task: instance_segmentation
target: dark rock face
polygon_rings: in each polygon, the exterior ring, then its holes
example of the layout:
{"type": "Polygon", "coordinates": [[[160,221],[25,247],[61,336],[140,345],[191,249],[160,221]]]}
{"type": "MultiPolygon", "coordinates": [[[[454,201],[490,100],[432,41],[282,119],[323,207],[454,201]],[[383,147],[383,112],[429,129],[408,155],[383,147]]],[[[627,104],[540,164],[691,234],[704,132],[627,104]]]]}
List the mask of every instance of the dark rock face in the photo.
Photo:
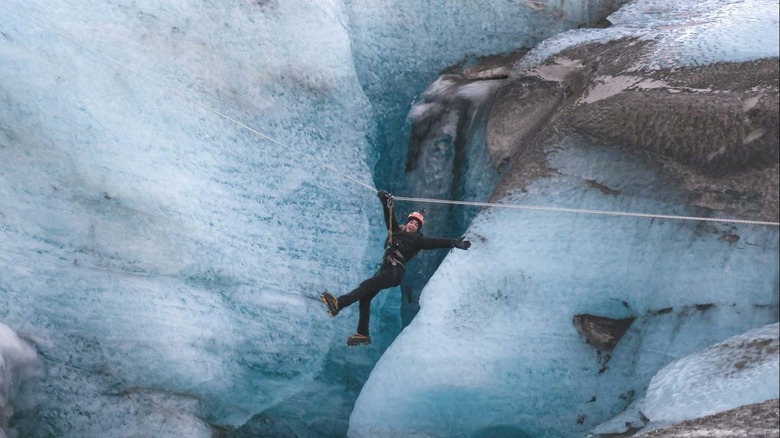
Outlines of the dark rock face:
{"type": "Polygon", "coordinates": [[[712,415],[688,421],[640,435],[644,437],[653,438],[657,437],[676,438],[691,437],[695,436],[702,437],[706,436],[717,437],[742,438],[775,438],[780,436],[780,399],[776,399],[744,406],[712,415]]]}
{"type": "Polygon", "coordinates": [[[561,89],[553,83],[532,78],[514,80],[511,87],[503,87],[501,93],[497,93],[492,103],[491,115],[488,122],[487,139],[488,148],[494,165],[502,164],[508,160],[518,142],[523,142],[533,137],[558,108],[564,97],[561,89]]]}
{"type": "Polygon", "coordinates": [[[587,343],[592,345],[600,351],[609,352],[614,348],[636,318],[615,319],[586,314],[575,315],[573,322],[579,333],[585,337],[587,343]]]}
{"type": "Polygon", "coordinates": [[[488,147],[495,162],[509,161],[512,165],[494,197],[500,197],[503,191],[518,188],[546,173],[545,148],[566,135],[578,135],[595,144],[611,145],[635,153],[657,169],[692,205],[759,220],[777,221],[780,214],[777,201],[780,151],[780,92],[780,63],[777,58],[738,63],[722,63],[698,67],[644,71],[636,69],[645,43],[624,40],[603,44],[591,44],[566,50],[529,70],[512,75],[494,95],[487,130],[488,147]]]}
{"type": "MultiPolygon", "coordinates": [[[[485,199],[493,189],[499,178],[488,163],[489,153],[484,147],[484,134],[486,122],[486,102],[503,81],[495,80],[470,81],[460,74],[443,74],[420,98],[409,116],[412,126],[407,157],[405,178],[401,191],[418,197],[448,199],[485,199]]],[[[422,288],[447,253],[440,251],[424,251],[408,267],[401,289],[403,294],[402,317],[404,325],[408,324],[419,309],[418,301],[422,288]]],[[[431,203],[427,206],[426,223],[422,232],[430,236],[459,236],[478,210],[431,203]]],[[[399,202],[397,209],[399,219],[410,210],[421,206],[399,202]]]]}

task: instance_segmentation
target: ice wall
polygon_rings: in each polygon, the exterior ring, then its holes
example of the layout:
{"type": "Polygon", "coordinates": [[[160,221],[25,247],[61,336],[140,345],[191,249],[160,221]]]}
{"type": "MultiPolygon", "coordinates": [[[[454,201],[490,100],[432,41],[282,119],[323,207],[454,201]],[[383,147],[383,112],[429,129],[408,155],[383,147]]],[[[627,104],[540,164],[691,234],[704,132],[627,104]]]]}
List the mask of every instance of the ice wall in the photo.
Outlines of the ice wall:
{"type": "MultiPolygon", "coordinates": [[[[229,6],[212,2],[62,1],[58,2],[4,1],[0,22],[0,290],[0,321],[27,333],[40,351],[45,377],[24,386],[15,421],[24,436],[211,436],[213,424],[228,429],[300,392],[322,372],[332,342],[341,344],[354,323],[347,319],[329,321],[317,297],[323,289],[344,290],[369,273],[382,244],[369,234],[370,218],[379,216],[372,192],[321,166],[321,162],[370,185],[373,154],[365,140],[372,135],[371,110],[354,73],[342,9],[337,2],[238,2],[229,6]],[[226,118],[234,119],[312,158],[301,157],[226,118]]],[[[344,429],[348,410],[337,416],[344,429]]]]}
{"type": "Polygon", "coordinates": [[[651,381],[645,398],[641,404],[641,410],[650,420],[648,428],[655,428],[732,409],[741,406],[778,398],[780,385],[778,374],[778,344],[780,334],[776,323],[736,336],[685,357],[663,368],[651,381]]]}
{"type": "MultiPolygon", "coordinates": [[[[449,254],[422,293],[421,311],[382,357],[362,391],[350,421],[350,436],[503,436],[555,437],[584,435],[594,426],[618,413],[640,393],[659,368],[671,360],[754,327],[776,321],[778,300],[777,269],[778,260],[777,229],[686,223],[677,221],[619,218],[488,209],[476,218],[466,235],[475,243],[468,252],[449,254]],[[616,319],[632,317],[637,319],[606,362],[604,355],[585,343],[572,321],[576,314],[594,314],[616,319]],[[716,237],[732,233],[741,237],[736,244],[716,237]]],[[[557,204],[589,209],[694,213],[637,158],[571,138],[561,143],[547,158],[556,171],[553,176],[535,181],[525,192],[514,192],[501,202],[525,205],[545,205],[553,198],[557,204]],[[582,185],[582,180],[593,180],[623,193],[619,198],[604,192],[598,185],[582,185]]]]}
{"type": "MultiPolygon", "coordinates": [[[[0,22],[0,196],[0,320],[28,334],[40,354],[43,377],[24,383],[14,423],[26,436],[209,436],[216,431],[234,436],[295,435],[341,436],[356,393],[385,345],[398,330],[397,317],[375,318],[377,345],[354,353],[343,347],[343,337],[354,329],[354,311],[329,321],[315,296],[323,289],[347,290],[373,270],[381,240],[376,201],[369,190],[344,175],[370,185],[373,167],[382,152],[387,160],[375,172],[384,184],[402,172],[409,126],[404,121],[412,101],[446,65],[473,63],[479,56],[529,47],[557,32],[590,22],[618,2],[432,2],[244,1],[226,5],[208,0],[180,2],[64,0],[59,2],[5,1],[0,22]]],[[[383,317],[398,312],[397,299],[387,293],[375,302],[383,317]]],[[[570,234],[558,233],[562,246],[570,234]]],[[[739,243],[762,241],[748,236],[739,243]]]]}
{"type": "MultiPolygon", "coordinates": [[[[542,437],[581,436],[641,398],[652,377],[663,365],[732,336],[778,320],[778,230],[771,227],[533,212],[494,208],[481,211],[466,234],[475,244],[468,253],[450,253],[422,292],[420,313],[382,357],[362,391],[350,421],[349,436],[525,436],[542,437]],[[632,321],[614,350],[590,346],[574,323],[577,314],[632,321]]],[[[545,87],[556,111],[549,123],[532,120],[533,101],[499,113],[508,147],[516,147],[512,172],[505,176],[495,199],[504,203],[695,216],[727,216],[713,203],[707,209],[691,205],[699,193],[679,182],[700,172],[692,164],[687,176],[669,170],[686,162],[684,148],[666,161],[649,159],[645,143],[595,142],[602,130],[578,130],[578,116],[595,107],[618,114],[604,130],[629,130],[651,143],[664,141],[666,128],[695,133],[701,125],[657,126],[655,117],[620,119],[621,104],[642,103],[640,87],[612,100],[637,81],[622,86],[607,75],[633,74],[667,88],[655,97],[710,88],[737,99],[777,101],[777,82],[757,74],[752,96],[728,89],[729,81],[691,71],[692,88],[674,88],[662,81],[673,78],[664,68],[707,64],[715,60],[744,61],[778,56],[776,2],[639,2],[633,3],[610,17],[617,24],[610,29],[570,31],[545,41],[518,62],[509,78],[520,84],[497,91],[528,97],[545,87]],[[570,52],[549,64],[539,64],[555,53],[585,43],[595,43],[570,52]],[[725,44],[747,28],[758,35],[736,45],[725,44]],[[581,82],[592,71],[595,76],[593,82],[581,82]],[[600,103],[584,109],[591,98],[600,103]],[[512,133],[526,129],[529,136],[512,133]]],[[[777,180],[777,164],[756,159],[749,170],[762,169],[756,184],[770,185],[777,180]]],[[[729,182],[743,177],[737,158],[724,174],[709,172],[727,193],[729,182]]],[[[776,222],[776,206],[751,205],[743,211],[769,213],[776,222]]],[[[768,157],[776,156],[776,137],[764,137],[768,157]]],[[[767,112],[767,126],[776,130],[776,108],[767,112]]],[[[712,97],[702,96],[688,107],[692,111],[712,97]]],[[[751,142],[738,140],[733,151],[751,142]]],[[[758,198],[774,204],[774,198],[758,198]]]]}
{"type": "MultiPolygon", "coordinates": [[[[348,0],[347,5],[351,39],[357,74],[366,94],[373,104],[378,131],[375,142],[381,154],[374,171],[376,184],[397,194],[409,196],[466,199],[482,199],[491,191],[496,179],[494,171],[482,178],[471,178],[471,174],[488,168],[465,151],[465,144],[484,145],[484,124],[479,101],[489,94],[491,84],[476,84],[459,91],[445,79],[434,82],[439,74],[455,65],[468,66],[474,64],[480,57],[521,53],[561,31],[594,24],[626,2],[622,0],[550,1],[519,2],[508,0],[469,2],[395,0],[388,2],[369,2],[348,0]],[[425,141],[433,144],[415,144],[419,135],[413,125],[423,126],[439,134],[427,133],[425,141]],[[419,121],[431,107],[447,107],[429,120],[419,121]],[[413,171],[411,161],[418,165],[413,171]]],[[[423,253],[409,269],[401,287],[403,298],[401,302],[404,323],[408,323],[417,311],[420,291],[442,259],[441,253],[423,253]]],[[[446,206],[428,206],[429,218],[425,232],[431,235],[459,235],[473,216],[472,212],[446,206]]],[[[421,206],[400,202],[399,211],[408,212],[421,206]]]]}
{"type": "Polygon", "coordinates": [[[404,122],[413,102],[443,70],[455,64],[471,64],[479,57],[527,49],[560,32],[580,26],[593,24],[626,2],[621,0],[535,1],[490,0],[476,3],[468,2],[396,0],[385,2],[368,2],[357,0],[347,0],[350,34],[357,73],[366,94],[374,104],[379,131],[377,141],[384,156],[375,172],[378,182],[387,185],[386,189],[395,190],[402,178],[410,127],[404,122]]]}

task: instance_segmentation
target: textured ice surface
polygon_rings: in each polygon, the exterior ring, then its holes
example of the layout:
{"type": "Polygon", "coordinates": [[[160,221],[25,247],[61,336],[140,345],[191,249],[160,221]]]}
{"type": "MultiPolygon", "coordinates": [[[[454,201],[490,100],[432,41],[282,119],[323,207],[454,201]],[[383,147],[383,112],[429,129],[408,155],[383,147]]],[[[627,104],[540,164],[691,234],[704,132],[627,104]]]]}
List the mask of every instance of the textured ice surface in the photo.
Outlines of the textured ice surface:
{"type": "MultiPolygon", "coordinates": [[[[382,357],[362,391],[350,421],[350,437],[406,436],[518,436],[541,437],[580,436],[632,405],[636,408],[652,377],[668,363],[734,335],[777,321],[778,293],[778,233],[776,228],[545,213],[489,208],[476,217],[467,234],[474,244],[469,252],[451,252],[422,292],[420,313],[382,357]],[[581,312],[618,319],[637,318],[613,352],[599,352],[584,342],[571,320],[581,312]]],[[[628,5],[610,18],[616,25],[608,29],[570,31],[544,41],[515,67],[521,71],[574,44],[630,37],[644,43],[645,55],[637,69],[671,67],[778,56],[777,2],[638,2],[628,5]]],[[[502,198],[507,203],[700,216],[712,213],[686,206],[689,200],[680,198],[649,168],[634,158],[572,138],[549,148],[547,158],[552,174],[502,198]]],[[[630,409],[621,419],[643,425],[637,409],[630,409]]]]}
{"type": "Polygon", "coordinates": [[[726,411],[741,406],[778,398],[780,387],[778,372],[778,344],[779,340],[778,324],[776,323],[735,336],[679,359],[664,367],[651,379],[646,396],[640,397],[621,414],[595,428],[592,432],[597,435],[627,432],[629,427],[642,428],[643,432],[688,420],[726,411]]]}
{"type": "Polygon", "coordinates": [[[652,41],[656,44],[649,46],[645,64],[636,67],[654,69],[702,65],[720,61],[738,62],[770,57],[777,57],[780,53],[780,37],[777,30],[780,11],[777,0],[686,0],[673,2],[662,0],[636,0],[626,5],[608,17],[613,26],[606,29],[589,29],[564,32],[546,40],[540,44],[518,63],[517,68],[523,70],[536,64],[570,46],[592,42],[601,42],[623,38],[634,38],[641,41],[652,41]]]}
{"type": "Polygon", "coordinates": [[[423,79],[425,85],[434,79],[440,70],[455,63],[468,60],[474,57],[533,47],[541,41],[561,31],[593,22],[606,13],[618,2],[598,0],[572,1],[537,1],[489,0],[476,3],[468,2],[396,0],[378,3],[355,0],[347,0],[347,5],[350,21],[351,37],[361,79],[369,96],[380,96],[391,90],[400,97],[409,95],[404,93],[397,82],[412,79],[408,91],[412,96],[421,92],[418,82],[423,79]]]}
{"type": "MultiPolygon", "coordinates": [[[[337,435],[356,392],[380,350],[345,351],[342,338],[354,328],[355,308],[330,321],[314,296],[323,289],[348,290],[372,270],[381,238],[376,201],[367,190],[189,101],[194,101],[248,125],[362,181],[370,182],[379,138],[399,141],[388,145],[404,150],[402,123],[413,96],[425,88],[441,68],[462,59],[530,46],[553,34],[591,20],[604,2],[367,2],[243,1],[226,4],[209,0],[172,2],[69,0],[53,2],[9,0],[0,15],[0,295],[0,319],[36,342],[45,375],[26,385],[14,419],[27,436],[210,436],[213,424],[228,430],[254,416],[257,421],[236,432],[263,436],[262,426],[277,421],[291,426],[282,435],[337,435]]],[[[704,263],[701,275],[683,276],[677,263],[651,257],[660,249],[649,248],[651,267],[625,267],[626,286],[636,285],[628,273],[669,269],[687,285],[714,284],[716,291],[735,286],[708,271],[723,268],[740,270],[765,256],[762,234],[737,228],[745,254],[716,260],[718,243],[696,244],[686,260],[704,263]]],[[[538,238],[532,228],[547,217],[521,222],[524,240],[513,245],[515,222],[502,216],[511,229],[494,231],[503,243],[494,269],[514,261],[514,251],[532,250],[517,260],[543,272],[550,255],[565,257],[575,223],[551,221],[538,238]]],[[[577,273],[591,283],[572,278],[567,296],[579,296],[578,309],[622,308],[598,278],[615,274],[615,269],[590,272],[581,261],[600,256],[587,234],[577,245],[592,249],[569,272],[548,268],[556,276],[577,273]],[[590,290],[610,298],[592,301],[590,290]]],[[[697,329],[684,314],[672,313],[670,319],[648,317],[659,334],[640,357],[642,376],[655,373],[655,364],[688,350],[668,341],[667,333],[697,329]]],[[[666,223],[661,229],[626,226],[616,238],[646,233],[626,245],[642,249],[646,237],[677,255],[698,230],[666,223]]],[[[479,378],[500,386],[517,357],[498,346],[484,357],[508,357],[479,378]]],[[[549,339],[566,339],[591,358],[590,372],[601,366],[561,319],[549,339]]],[[[700,317],[722,317],[724,333],[743,331],[745,321],[717,307],[700,317]]],[[[565,376],[563,364],[529,357],[540,377],[565,376]]],[[[536,274],[526,277],[563,303],[559,284],[536,274]]],[[[493,312],[468,324],[500,324],[508,316],[493,312]]],[[[449,267],[436,287],[456,293],[446,282],[461,283],[449,267]]],[[[553,355],[565,354],[557,344],[532,340],[528,342],[553,355]]],[[[448,404],[453,391],[439,392],[449,413],[479,414],[448,404]]],[[[485,434],[514,433],[514,425],[497,424],[481,429],[485,434]]],[[[399,369],[423,376],[436,370],[418,369],[414,359],[399,369]]],[[[646,286],[635,307],[639,313],[655,293],[646,286]]],[[[382,333],[393,333],[395,320],[374,320],[382,333]]],[[[397,403],[390,390],[389,405],[380,407],[392,421],[397,403]]],[[[521,392],[545,395],[542,378],[521,392]]],[[[487,346],[475,343],[474,351],[457,351],[467,362],[487,346]]],[[[426,408],[425,390],[417,401],[400,406],[426,408]]],[[[507,284],[526,278],[511,269],[507,284]]],[[[599,200],[575,191],[573,201],[599,200]]],[[[613,236],[602,231],[597,237],[614,246],[613,236]]],[[[509,372],[509,388],[524,380],[509,372]]],[[[765,314],[744,304],[757,321],[765,314]]],[[[544,185],[531,201],[545,200],[544,185]]],[[[661,278],[652,278],[656,286],[668,286],[661,278]]]]}
{"type": "MultiPolygon", "coordinates": [[[[29,436],[51,433],[78,436],[128,436],[177,430],[190,437],[208,433],[208,423],[236,427],[252,416],[301,415],[290,406],[301,400],[328,414],[306,416],[308,421],[326,424],[319,434],[344,428],[352,400],[343,394],[357,390],[365,377],[354,367],[371,367],[377,352],[344,357],[344,349],[329,350],[355,326],[353,311],[328,321],[315,295],[324,289],[346,291],[371,272],[380,248],[378,204],[369,191],[316,164],[323,163],[369,185],[377,156],[374,120],[394,98],[369,103],[367,96],[399,95],[404,109],[388,108],[403,120],[408,104],[443,67],[465,57],[516,49],[588,20],[603,2],[493,2],[480,5],[402,1],[386,4],[358,2],[244,1],[227,4],[208,0],[175,2],[67,0],[56,2],[4,1],[0,25],[0,291],[5,299],[0,320],[27,333],[40,349],[46,377],[28,385],[16,418],[29,436]],[[315,158],[312,162],[226,119],[233,119],[315,158]],[[337,410],[309,401],[332,394],[343,399],[337,410]]],[[[395,334],[394,320],[373,319],[383,333],[395,334]]]]}
{"type": "MultiPolygon", "coordinates": [[[[509,436],[553,437],[579,436],[623,410],[642,391],[662,365],[748,329],[777,321],[778,235],[776,229],[660,220],[557,214],[489,208],[475,219],[466,235],[475,243],[469,251],[451,252],[423,291],[420,312],[382,357],[360,395],[350,421],[350,436],[492,436],[499,426],[509,436]],[[617,319],[632,316],[637,318],[604,365],[604,354],[585,344],[572,322],[574,314],[588,313],[617,319]],[[717,236],[740,236],[734,244],[717,236]]],[[[568,139],[550,151],[546,160],[557,172],[530,185],[526,192],[511,193],[502,202],[530,205],[557,205],[588,209],[695,214],[659,178],[635,158],[568,139]]]]}
{"type": "Polygon", "coordinates": [[[780,333],[776,323],[735,336],[678,360],[664,367],[651,381],[645,398],[641,404],[641,410],[650,421],[648,428],[654,428],[724,411],[745,405],[780,397],[779,351],[780,333]]]}
{"type": "MultiPolygon", "coordinates": [[[[405,173],[411,133],[410,121],[435,106],[424,94],[438,94],[448,90],[427,89],[443,70],[457,64],[467,67],[483,56],[525,50],[562,31],[593,23],[607,15],[625,1],[605,0],[563,1],[533,1],[491,0],[475,2],[396,0],[381,2],[347,0],[352,48],[358,77],[374,110],[378,133],[375,142],[382,153],[375,169],[375,182],[383,188],[404,196],[481,199],[492,189],[496,175],[480,178],[485,166],[476,162],[454,164],[454,159],[464,155],[454,147],[454,143],[464,144],[467,136],[473,137],[472,144],[482,147],[484,134],[465,126],[481,126],[476,108],[457,115],[462,104],[454,102],[455,96],[443,100],[452,105],[447,120],[433,120],[430,129],[441,131],[431,152],[412,176],[405,173]],[[470,187],[458,187],[465,181],[470,187]]],[[[408,272],[402,285],[404,299],[402,307],[406,321],[416,311],[419,292],[441,259],[440,252],[422,254],[408,272]]],[[[429,210],[431,221],[427,229],[443,235],[462,232],[473,215],[447,206],[433,206],[429,210]]],[[[491,86],[485,83],[462,88],[476,95],[461,97],[474,101],[491,86]]],[[[420,206],[398,203],[399,210],[407,211],[420,206]]]]}
{"type": "Polygon", "coordinates": [[[442,70],[458,63],[468,65],[481,56],[527,49],[562,31],[590,24],[607,15],[623,2],[614,0],[548,1],[489,0],[473,2],[397,0],[378,2],[347,0],[346,7],[349,18],[350,37],[357,74],[368,98],[372,101],[379,130],[377,142],[383,149],[382,154],[386,158],[376,170],[377,182],[386,184],[389,190],[398,189],[395,185],[402,180],[403,165],[409,134],[405,118],[414,99],[433,82],[442,70]]]}
{"type": "Polygon", "coordinates": [[[182,98],[178,93],[241,121],[360,180],[370,183],[371,154],[365,138],[371,134],[370,109],[354,74],[340,5],[326,2],[239,2],[229,5],[210,2],[121,2],[77,1],[50,2],[4,1],[0,25],[0,268],[1,321],[28,334],[40,347],[47,377],[29,389],[18,420],[31,436],[46,434],[40,423],[57,436],[138,436],[145,429],[117,425],[148,422],[165,430],[177,413],[222,425],[237,425],[300,390],[319,372],[336,333],[349,334],[353,320],[330,321],[315,296],[324,289],[345,290],[367,274],[382,244],[369,236],[370,218],[379,218],[374,194],[182,98]],[[130,66],[134,73],[115,65],[115,60],[130,66]],[[170,415],[152,415],[168,408],[170,415]]]}

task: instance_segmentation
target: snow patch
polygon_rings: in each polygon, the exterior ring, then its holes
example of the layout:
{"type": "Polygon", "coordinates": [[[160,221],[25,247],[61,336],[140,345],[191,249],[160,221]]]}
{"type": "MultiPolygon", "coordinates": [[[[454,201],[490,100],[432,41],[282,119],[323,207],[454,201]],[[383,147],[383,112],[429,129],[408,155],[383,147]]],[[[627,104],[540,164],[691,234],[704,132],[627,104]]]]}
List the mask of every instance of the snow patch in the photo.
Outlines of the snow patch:
{"type": "Polygon", "coordinates": [[[544,80],[559,82],[562,82],[567,76],[573,72],[583,68],[582,60],[572,60],[562,56],[554,58],[554,63],[540,65],[530,69],[525,73],[528,75],[538,77],[544,80]]]}
{"type": "Polygon", "coordinates": [[[650,419],[649,428],[655,428],[724,411],[745,405],[778,398],[780,391],[779,359],[780,343],[779,325],[775,323],[730,338],[703,350],[680,359],[666,366],[653,377],[640,410],[650,419]]]}

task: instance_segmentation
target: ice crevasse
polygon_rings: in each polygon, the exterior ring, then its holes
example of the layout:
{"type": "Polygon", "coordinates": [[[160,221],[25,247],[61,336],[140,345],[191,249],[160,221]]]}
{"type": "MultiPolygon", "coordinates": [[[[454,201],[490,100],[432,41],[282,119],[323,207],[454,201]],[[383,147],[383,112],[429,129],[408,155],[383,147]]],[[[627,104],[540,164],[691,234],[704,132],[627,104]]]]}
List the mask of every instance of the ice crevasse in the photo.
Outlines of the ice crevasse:
{"type": "MultiPolygon", "coordinates": [[[[778,227],[645,218],[545,212],[491,207],[478,212],[465,234],[475,243],[468,252],[450,252],[423,290],[418,314],[378,362],[359,397],[350,420],[350,436],[519,436],[538,437],[583,436],[595,430],[606,435],[655,426],[778,397],[776,349],[747,361],[755,366],[720,396],[704,396],[692,385],[668,385],[672,371],[662,367],[690,354],[748,330],[778,322],[778,227]],[[582,328],[586,320],[625,323],[616,344],[602,345],[582,328]],[[677,400],[696,400],[702,410],[679,409],[670,417],[677,400]],[[744,384],[763,391],[738,390],[744,384]]],[[[689,168],[682,180],[707,172],[722,186],[735,188],[750,169],[762,169],[752,184],[762,201],[740,213],[763,214],[776,223],[777,141],[776,137],[777,65],[777,3],[768,2],[665,2],[639,1],[630,3],[609,17],[612,27],[564,32],[543,42],[504,71],[520,85],[502,88],[482,100],[507,102],[506,94],[544,97],[514,112],[492,105],[485,135],[474,135],[487,145],[463,152],[471,165],[491,147],[491,122],[508,112],[507,131],[520,131],[535,112],[557,105],[554,116],[569,123],[524,136],[525,150],[500,179],[491,200],[509,205],[567,207],[590,211],[665,213],[673,215],[727,217],[736,211],[696,203],[694,186],[669,177],[672,166],[648,157],[648,150],[689,168]],[[697,153],[695,137],[689,149],[675,150],[671,143],[686,136],[668,135],[687,121],[684,112],[673,110],[676,101],[696,117],[707,113],[696,104],[733,92],[737,92],[736,111],[748,111],[751,96],[764,96],[769,117],[764,144],[753,162],[717,158],[752,148],[749,135],[730,152],[697,153]],[[740,92],[743,73],[715,78],[721,62],[731,62],[735,72],[760,71],[749,63],[756,60],[769,67],[754,87],[740,92]],[[557,96],[554,83],[571,85],[558,103],[548,104],[557,96]],[[595,78],[578,90],[575,76],[595,78]],[[698,84],[687,88],[672,83],[698,84]]],[[[776,345],[777,325],[770,325],[761,336],[776,345]]],[[[717,144],[711,133],[700,131],[700,144],[717,144]]],[[[451,77],[429,87],[430,101],[451,77]]]]}
{"type": "MultiPolygon", "coordinates": [[[[354,328],[354,313],[329,320],[315,296],[323,289],[346,291],[372,272],[381,254],[382,226],[372,189],[344,179],[440,190],[430,196],[491,196],[498,202],[685,214],[726,214],[689,205],[668,181],[640,157],[572,133],[543,148],[544,175],[521,184],[506,184],[487,157],[485,128],[473,131],[474,152],[460,157],[446,148],[459,131],[449,123],[417,169],[465,170],[466,179],[413,180],[425,172],[405,172],[407,115],[412,120],[425,113],[414,98],[432,81],[431,96],[440,93],[437,71],[458,62],[477,63],[478,56],[536,47],[504,71],[509,79],[533,73],[566,48],[635,39],[638,72],[777,56],[777,3],[762,1],[632,2],[611,18],[611,28],[564,31],[590,22],[608,2],[464,2],[258,1],[236,3],[66,0],[58,2],[6,1],[0,24],[0,320],[19,335],[0,327],[0,356],[7,371],[32,364],[45,372],[28,380],[15,401],[11,427],[28,436],[356,436],[579,436],[643,400],[651,407],[669,378],[651,381],[662,366],[731,336],[778,320],[777,229],[761,227],[489,209],[460,215],[455,229],[474,218],[465,235],[475,244],[468,252],[451,252],[421,295],[422,310],[398,338],[398,290],[386,292],[374,302],[374,346],[349,352],[342,341],[354,328]],[[573,320],[582,315],[633,321],[613,350],[603,351],[588,344],[573,320]],[[304,154],[294,153],[235,123],[235,119],[304,154]],[[444,166],[457,156],[469,165],[444,166]],[[367,375],[391,341],[364,387],[367,375]],[[734,37],[749,28],[752,38],[734,37]]],[[[499,82],[491,79],[462,87],[460,96],[478,106],[493,103],[499,82]]],[[[608,86],[583,98],[583,105],[610,103],[608,86]]],[[[0,388],[13,395],[18,373],[3,374],[0,388]]],[[[629,89],[661,81],[625,81],[629,89]]],[[[0,395],[2,414],[10,414],[5,393],[0,395]]],[[[693,94],[695,86],[669,90],[693,94]]],[[[593,84],[608,85],[605,72],[593,84]]]]}

